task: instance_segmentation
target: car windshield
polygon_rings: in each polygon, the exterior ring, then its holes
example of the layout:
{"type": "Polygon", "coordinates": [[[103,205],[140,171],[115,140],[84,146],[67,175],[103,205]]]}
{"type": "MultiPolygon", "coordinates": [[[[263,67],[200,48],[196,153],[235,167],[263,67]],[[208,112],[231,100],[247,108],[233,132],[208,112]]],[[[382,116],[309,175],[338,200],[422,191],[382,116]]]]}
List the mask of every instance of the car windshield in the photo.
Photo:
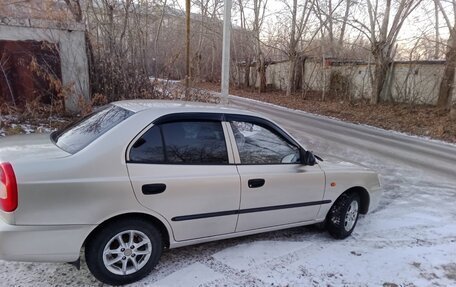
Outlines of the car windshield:
{"type": "Polygon", "coordinates": [[[76,153],[84,148],[92,142],[111,129],[118,124],[134,114],[133,112],[114,105],[108,105],[71,124],[62,130],[52,133],[51,136],[52,141],[61,149],[72,154],[76,153]]]}

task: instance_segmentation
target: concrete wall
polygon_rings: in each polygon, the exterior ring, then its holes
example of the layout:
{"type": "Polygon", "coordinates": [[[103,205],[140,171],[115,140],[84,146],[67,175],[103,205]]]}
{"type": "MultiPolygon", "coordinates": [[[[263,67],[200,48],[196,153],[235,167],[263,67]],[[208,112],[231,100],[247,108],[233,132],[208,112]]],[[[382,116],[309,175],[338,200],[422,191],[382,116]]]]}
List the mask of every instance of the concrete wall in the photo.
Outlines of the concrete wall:
{"type": "MultiPolygon", "coordinates": [[[[391,98],[380,100],[419,104],[436,104],[437,100],[440,81],[443,74],[444,65],[444,61],[417,61],[407,62],[395,62],[392,69],[391,80],[391,98]]],[[[338,62],[328,63],[323,66],[321,61],[316,61],[307,59],[304,66],[303,85],[304,89],[329,92],[330,88],[330,79],[332,73],[337,73],[341,75],[347,83],[349,87],[349,96],[356,99],[365,98],[369,98],[372,90],[370,72],[375,66],[363,63],[336,63],[338,62]]],[[[289,65],[288,62],[273,63],[267,67],[267,83],[278,89],[286,90],[287,77],[289,65]]],[[[251,67],[251,86],[260,84],[256,80],[256,73],[255,67],[251,67]]],[[[456,104],[456,94],[452,99],[456,104]]],[[[243,79],[240,79],[241,84],[243,79]]]]}
{"type": "MultiPolygon", "coordinates": [[[[438,90],[444,67],[444,62],[427,62],[429,61],[415,62],[396,62],[393,66],[391,77],[390,91],[391,98],[387,99],[383,98],[380,100],[420,104],[435,104],[438,96],[438,90]]],[[[338,66],[331,66],[327,69],[331,72],[337,72],[345,76],[350,83],[350,93],[353,98],[368,98],[371,93],[372,86],[369,72],[373,67],[366,64],[358,65],[345,64],[338,66]]]]}
{"type": "Polygon", "coordinates": [[[412,62],[408,64],[403,63],[395,64],[394,75],[394,80],[392,84],[392,95],[395,100],[401,102],[408,102],[420,104],[434,104],[437,102],[439,87],[444,68],[444,64],[417,64],[412,62]]]}
{"type": "Polygon", "coordinates": [[[79,103],[80,97],[86,100],[90,100],[88,65],[85,43],[84,26],[80,24],[72,23],[64,23],[42,20],[5,18],[0,18],[0,40],[21,41],[31,40],[38,41],[45,41],[58,44],[61,63],[62,83],[64,86],[69,88],[70,93],[65,99],[65,106],[68,111],[73,112],[77,112],[79,108],[79,103]]]}
{"type": "Polygon", "coordinates": [[[321,63],[314,61],[306,61],[304,65],[303,86],[306,89],[319,91],[328,90],[329,82],[329,70],[321,65],[321,63]]]}
{"type": "Polygon", "coordinates": [[[274,65],[274,69],[267,69],[266,72],[266,83],[267,85],[271,85],[279,89],[286,90],[287,86],[287,82],[289,66],[289,62],[282,62],[274,65]]]}

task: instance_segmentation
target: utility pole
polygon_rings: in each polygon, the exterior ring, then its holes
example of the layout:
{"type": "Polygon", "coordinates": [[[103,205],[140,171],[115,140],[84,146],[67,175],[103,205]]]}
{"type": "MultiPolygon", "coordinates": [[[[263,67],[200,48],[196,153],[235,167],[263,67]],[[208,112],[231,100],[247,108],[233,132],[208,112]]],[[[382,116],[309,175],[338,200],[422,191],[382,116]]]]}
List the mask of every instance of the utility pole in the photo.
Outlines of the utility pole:
{"type": "Polygon", "coordinates": [[[186,0],[186,65],[185,90],[185,96],[186,100],[187,100],[189,96],[190,86],[190,14],[190,0],[186,0]]]}
{"type": "Polygon", "coordinates": [[[228,104],[229,85],[229,81],[230,57],[230,50],[231,18],[231,14],[232,0],[224,0],[224,13],[223,36],[222,62],[221,90],[221,104],[228,104]]]}

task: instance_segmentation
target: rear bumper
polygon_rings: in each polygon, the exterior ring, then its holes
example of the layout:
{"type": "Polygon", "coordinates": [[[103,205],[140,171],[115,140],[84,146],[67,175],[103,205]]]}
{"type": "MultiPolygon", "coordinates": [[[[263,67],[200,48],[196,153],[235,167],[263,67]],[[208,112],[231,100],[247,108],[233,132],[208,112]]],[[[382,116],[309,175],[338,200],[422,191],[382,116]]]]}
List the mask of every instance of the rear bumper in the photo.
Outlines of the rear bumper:
{"type": "Polygon", "coordinates": [[[77,260],[80,255],[80,250],[85,239],[97,225],[71,225],[49,226],[24,226],[10,225],[0,220],[0,259],[13,261],[62,262],[72,262],[77,260]]]}

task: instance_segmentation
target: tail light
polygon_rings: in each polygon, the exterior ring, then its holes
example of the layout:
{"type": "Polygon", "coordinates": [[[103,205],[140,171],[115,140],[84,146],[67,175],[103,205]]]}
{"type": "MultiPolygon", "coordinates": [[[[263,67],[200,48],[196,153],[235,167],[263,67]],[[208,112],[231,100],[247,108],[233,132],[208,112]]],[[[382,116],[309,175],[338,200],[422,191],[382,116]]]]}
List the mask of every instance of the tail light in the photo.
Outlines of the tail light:
{"type": "Polygon", "coordinates": [[[3,211],[8,212],[12,212],[17,208],[18,204],[18,192],[16,179],[14,171],[12,165],[9,163],[0,163],[0,207],[3,211]]]}

